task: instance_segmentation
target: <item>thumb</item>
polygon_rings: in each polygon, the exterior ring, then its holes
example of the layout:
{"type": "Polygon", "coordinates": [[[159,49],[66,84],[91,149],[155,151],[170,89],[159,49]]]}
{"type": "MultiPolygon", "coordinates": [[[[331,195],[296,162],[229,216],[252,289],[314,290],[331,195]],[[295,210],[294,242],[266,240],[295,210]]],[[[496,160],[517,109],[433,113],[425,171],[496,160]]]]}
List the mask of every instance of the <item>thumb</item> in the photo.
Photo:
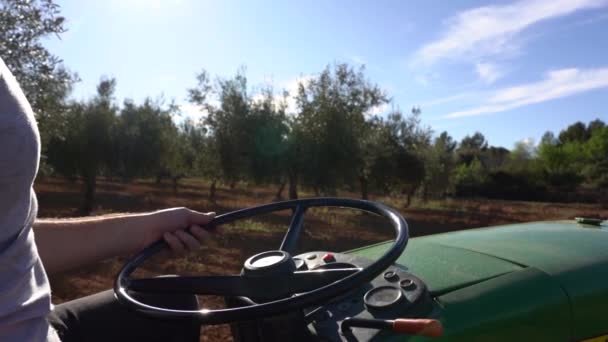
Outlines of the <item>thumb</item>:
{"type": "Polygon", "coordinates": [[[204,225],[210,222],[214,219],[216,214],[215,212],[203,213],[197,211],[191,210],[190,209],[188,219],[189,225],[204,225]]]}

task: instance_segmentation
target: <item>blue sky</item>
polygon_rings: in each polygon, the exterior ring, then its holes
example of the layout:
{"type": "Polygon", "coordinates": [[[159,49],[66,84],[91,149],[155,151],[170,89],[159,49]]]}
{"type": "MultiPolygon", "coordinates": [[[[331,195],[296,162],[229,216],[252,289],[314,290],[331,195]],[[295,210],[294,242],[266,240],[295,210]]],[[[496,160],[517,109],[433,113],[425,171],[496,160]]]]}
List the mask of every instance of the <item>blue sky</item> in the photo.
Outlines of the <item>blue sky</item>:
{"type": "MultiPolygon", "coordinates": [[[[432,127],[437,134],[446,129],[456,140],[476,131],[482,132],[492,145],[512,147],[515,142],[526,139],[538,140],[546,130],[558,131],[578,120],[586,122],[599,117],[608,122],[608,0],[450,1],[240,1],[164,0],[120,0],[90,1],[58,1],[67,20],[68,31],[59,39],[49,39],[46,44],[72,70],[78,72],[82,80],[75,88],[74,98],[86,98],[94,94],[96,84],[102,75],[114,76],[118,79],[117,97],[139,99],[162,94],[182,105],[185,115],[196,117],[199,111],[186,102],[186,89],[195,84],[194,74],[203,68],[215,75],[232,76],[240,65],[245,65],[251,85],[271,84],[277,89],[291,89],[297,81],[321,71],[328,63],[341,62],[366,65],[368,76],[391,94],[394,104],[406,110],[415,105],[421,107],[423,123],[432,127]]],[[[378,113],[389,109],[378,108],[378,113]]]]}

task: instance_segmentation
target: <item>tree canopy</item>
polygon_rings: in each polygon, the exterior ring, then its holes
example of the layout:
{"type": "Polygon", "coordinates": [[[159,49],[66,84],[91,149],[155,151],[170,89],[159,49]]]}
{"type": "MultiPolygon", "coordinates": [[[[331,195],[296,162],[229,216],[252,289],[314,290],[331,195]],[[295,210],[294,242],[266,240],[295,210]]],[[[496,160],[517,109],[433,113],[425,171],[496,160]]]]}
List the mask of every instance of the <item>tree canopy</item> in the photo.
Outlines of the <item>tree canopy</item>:
{"type": "Polygon", "coordinates": [[[576,122],[559,132],[546,132],[537,145],[529,140],[516,143],[512,150],[492,145],[481,132],[475,132],[458,142],[446,132],[436,134],[421,122],[425,109],[416,106],[405,114],[384,89],[368,78],[365,67],[335,63],[299,82],[296,91],[278,90],[269,85],[251,85],[244,67],[239,67],[232,77],[213,76],[205,69],[195,75],[193,86],[187,90],[189,102],[199,108],[203,116],[196,121],[183,117],[178,105],[161,97],[147,98],[140,102],[126,99],[120,103],[115,99],[116,79],[101,77],[95,95],[88,99],[72,100],[69,96],[73,83],[79,79],[43,46],[43,39],[66,32],[58,4],[50,0],[0,0],[0,54],[22,86],[36,113],[43,144],[43,174],[56,174],[82,181],[84,198],[82,210],[86,212],[93,210],[97,178],[108,177],[127,182],[140,178],[170,179],[177,193],[180,179],[190,176],[203,177],[210,182],[209,198],[214,201],[216,187],[223,183],[231,188],[246,183],[277,185],[277,198],[283,198],[284,188],[289,184],[288,197],[297,198],[299,189],[303,188],[317,195],[334,195],[340,190],[350,191],[365,199],[373,195],[391,195],[401,197],[407,206],[416,195],[423,199],[456,196],[546,200],[569,200],[589,189],[608,190],[608,126],[599,118],[588,123],[576,122]]]}

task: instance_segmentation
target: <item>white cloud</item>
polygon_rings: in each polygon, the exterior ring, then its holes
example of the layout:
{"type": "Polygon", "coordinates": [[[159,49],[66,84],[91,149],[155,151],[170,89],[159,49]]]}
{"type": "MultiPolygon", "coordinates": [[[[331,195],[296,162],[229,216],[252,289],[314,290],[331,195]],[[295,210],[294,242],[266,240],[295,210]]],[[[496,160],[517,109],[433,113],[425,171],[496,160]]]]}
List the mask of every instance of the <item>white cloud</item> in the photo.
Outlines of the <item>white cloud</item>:
{"type": "MultiPolygon", "coordinates": [[[[299,77],[279,82],[278,87],[274,87],[275,82],[273,76],[264,76],[263,81],[264,86],[272,86],[275,91],[275,105],[279,105],[282,100],[283,102],[283,91],[287,91],[288,95],[285,100],[287,105],[286,110],[288,114],[295,114],[297,110],[296,96],[297,96],[299,84],[302,83],[306,85],[313,79],[314,75],[300,75],[299,77]]],[[[252,102],[258,102],[264,100],[264,94],[258,93],[252,96],[252,102]]]]}
{"type": "Polygon", "coordinates": [[[534,138],[530,137],[528,137],[521,140],[522,145],[523,144],[530,147],[534,147],[535,146],[535,142],[534,138]]]}
{"type": "Polygon", "coordinates": [[[427,107],[431,107],[448,103],[465,99],[469,99],[478,97],[483,94],[479,92],[471,92],[466,92],[460,93],[453,95],[440,98],[433,99],[421,102],[420,105],[423,108],[427,107]]]}
{"type": "Polygon", "coordinates": [[[253,95],[251,99],[252,99],[253,102],[260,102],[264,100],[264,95],[260,93],[256,93],[258,94],[253,95]]]}
{"type": "Polygon", "coordinates": [[[179,106],[182,116],[176,120],[179,121],[185,120],[188,118],[195,122],[197,122],[202,118],[206,117],[207,112],[197,105],[190,103],[184,103],[179,106]]]}
{"type": "Polygon", "coordinates": [[[533,137],[528,137],[515,142],[512,152],[516,152],[514,156],[518,159],[528,159],[536,155],[537,151],[537,145],[533,137]]]}
{"type": "Polygon", "coordinates": [[[295,78],[282,82],[281,81],[281,85],[284,89],[288,90],[291,94],[292,91],[297,94],[298,87],[300,83],[302,83],[307,86],[310,82],[316,76],[311,74],[312,75],[301,75],[295,78]]]}
{"type": "Polygon", "coordinates": [[[355,63],[360,65],[364,65],[368,64],[366,58],[362,56],[352,55],[348,57],[350,58],[349,59],[355,63]]]}
{"type": "Polygon", "coordinates": [[[481,81],[487,84],[492,84],[503,76],[504,72],[501,67],[497,66],[496,64],[490,63],[484,63],[478,62],[475,66],[476,73],[477,73],[481,81]]]}
{"type": "Polygon", "coordinates": [[[365,115],[371,115],[371,116],[375,115],[379,115],[385,113],[389,108],[389,104],[385,103],[378,105],[371,108],[371,110],[365,115]]]}
{"type": "Polygon", "coordinates": [[[415,61],[431,64],[443,59],[456,57],[477,58],[501,54],[517,49],[517,35],[531,26],[543,21],[568,15],[581,10],[601,7],[608,4],[608,0],[524,0],[504,5],[493,5],[474,8],[459,13],[448,20],[447,29],[441,38],[424,46],[415,53],[415,61]]]}
{"type": "Polygon", "coordinates": [[[297,95],[300,83],[305,85],[309,84],[314,77],[314,75],[301,75],[301,76],[285,81],[281,83],[281,91],[286,90],[289,94],[286,100],[287,104],[287,113],[291,114],[296,113],[297,109],[297,104],[295,98],[297,95]]]}
{"type": "Polygon", "coordinates": [[[527,105],[544,102],[569,96],[593,90],[608,87],[608,67],[604,68],[590,69],[580,69],[574,68],[554,70],[547,73],[545,79],[540,81],[501,89],[495,92],[480,106],[470,109],[451,113],[445,116],[448,118],[454,118],[483,115],[491,113],[502,112],[527,105]]]}

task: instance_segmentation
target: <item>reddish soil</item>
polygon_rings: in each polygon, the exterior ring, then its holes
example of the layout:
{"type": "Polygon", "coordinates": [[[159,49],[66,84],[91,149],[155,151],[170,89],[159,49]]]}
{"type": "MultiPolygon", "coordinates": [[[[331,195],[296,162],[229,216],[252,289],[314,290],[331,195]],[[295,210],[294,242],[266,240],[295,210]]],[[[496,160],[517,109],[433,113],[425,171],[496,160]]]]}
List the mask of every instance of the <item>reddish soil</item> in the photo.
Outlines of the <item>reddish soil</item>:
{"type": "MultiPolygon", "coordinates": [[[[577,216],[599,216],[608,219],[608,206],[593,205],[474,200],[448,200],[439,202],[415,203],[412,208],[404,208],[395,198],[371,198],[389,204],[401,211],[409,222],[411,236],[418,236],[446,232],[462,229],[518,222],[555,219],[567,219],[577,216]]],[[[273,201],[276,189],[242,185],[232,190],[220,187],[217,191],[217,204],[207,201],[208,185],[200,180],[188,179],[183,181],[175,194],[170,184],[158,184],[145,180],[129,183],[101,180],[98,185],[96,214],[115,212],[138,212],[178,206],[184,206],[203,211],[215,211],[220,213],[273,201]]],[[[182,258],[159,257],[145,265],[143,272],[155,274],[221,274],[238,273],[245,259],[258,252],[277,248],[289,221],[287,211],[262,217],[254,222],[228,227],[209,244],[197,252],[182,258]]],[[[391,238],[391,229],[386,223],[375,217],[352,211],[335,209],[312,211],[305,221],[306,230],[301,242],[301,250],[324,250],[341,251],[370,244],[391,238]]],[[[50,278],[55,304],[109,289],[124,260],[118,258],[50,278]]],[[[51,178],[37,181],[35,187],[39,201],[39,217],[68,217],[77,216],[82,196],[80,192],[81,184],[68,182],[62,179],[51,178]]],[[[200,341],[231,341],[229,329],[226,325],[205,327],[200,341]]],[[[206,297],[201,299],[204,307],[219,308],[223,306],[223,299],[215,297],[206,297]]],[[[356,197],[354,193],[340,193],[339,196],[356,197]]]]}

